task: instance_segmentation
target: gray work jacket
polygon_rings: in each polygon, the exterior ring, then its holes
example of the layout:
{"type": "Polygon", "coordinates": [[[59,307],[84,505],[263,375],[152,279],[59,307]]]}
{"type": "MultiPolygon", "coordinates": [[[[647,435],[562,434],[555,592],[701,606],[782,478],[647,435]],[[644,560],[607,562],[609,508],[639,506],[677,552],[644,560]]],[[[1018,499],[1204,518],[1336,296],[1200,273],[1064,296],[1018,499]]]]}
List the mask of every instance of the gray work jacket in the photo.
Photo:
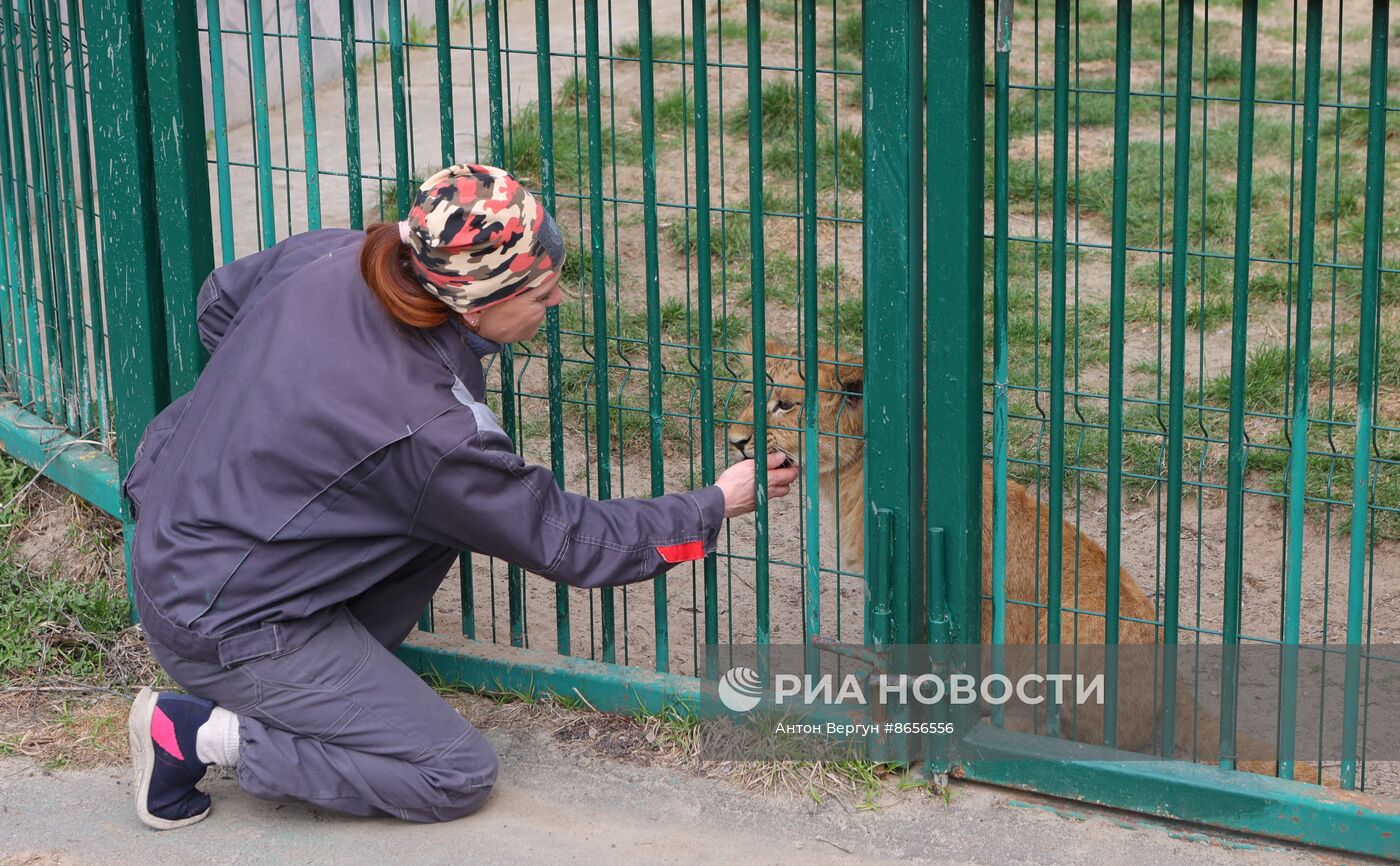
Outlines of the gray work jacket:
{"type": "Polygon", "coordinates": [[[138,611],[149,634],[181,655],[232,665],[255,654],[290,652],[316,632],[342,604],[434,549],[457,548],[504,559],[550,579],[581,587],[614,586],[647,579],[713,551],[723,517],[723,494],[716,486],[644,500],[620,499],[601,502],[560,490],[550,470],[523,462],[485,404],[481,341],[454,321],[432,329],[413,329],[393,321],[370,291],[357,267],[363,232],[323,229],[299,235],[213,271],[200,291],[197,310],[200,337],[212,356],[193,389],[166,408],[148,425],[124,485],[136,522],[132,559],[138,611]],[[244,654],[230,638],[256,631],[244,654]]]}

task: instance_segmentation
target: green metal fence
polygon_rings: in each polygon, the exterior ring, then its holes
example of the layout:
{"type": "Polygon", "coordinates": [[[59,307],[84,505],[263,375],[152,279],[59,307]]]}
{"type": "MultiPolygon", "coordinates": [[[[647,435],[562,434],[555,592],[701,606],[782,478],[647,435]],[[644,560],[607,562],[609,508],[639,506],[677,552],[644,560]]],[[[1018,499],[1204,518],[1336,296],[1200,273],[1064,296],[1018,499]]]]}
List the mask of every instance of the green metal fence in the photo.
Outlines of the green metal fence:
{"type": "MultiPolygon", "coordinates": [[[[1123,566],[1154,601],[1157,638],[1166,645],[1335,644],[1361,649],[1394,641],[1393,575],[1400,574],[1400,430],[1392,220],[1386,218],[1391,23],[1387,6],[1279,0],[1007,3],[756,0],[699,4],[412,0],[383,3],[9,0],[1,4],[0,206],[4,219],[0,344],[10,400],[0,412],[4,445],[121,517],[116,483],[148,418],[193,383],[203,359],[193,330],[193,296],[208,269],[303,230],[399,219],[423,176],[456,161],[499,163],[540,193],[568,236],[567,297],[539,338],[499,355],[488,372],[493,406],[525,458],[552,466],[562,486],[598,497],[644,496],[707,483],[734,457],[725,432],[750,398],[787,374],[815,406],[823,348],[864,368],[858,395],[843,389],[839,411],[864,419],[863,436],[839,433],[812,410],[754,423],[758,442],[779,426],[804,433],[800,494],[728,525],[717,555],[646,584],[584,593],[466,553],[401,656],[452,681],[579,693],[606,710],[691,700],[722,643],[1004,642],[1017,606],[1032,608],[1055,637],[1066,614],[1079,620],[1080,561],[1062,554],[1065,532],[1103,542],[1110,576],[1123,566]],[[1026,484],[1049,517],[1034,601],[1006,597],[1009,484],[1026,484]],[[863,459],[863,480],[820,496],[819,450],[863,459]],[[842,539],[848,499],[865,519],[862,558],[842,539]]],[[[1182,761],[1065,760],[1070,742],[982,725],[968,777],[1368,853],[1396,854],[1394,802],[1229,770],[1237,695],[1193,695],[1219,721],[1226,770],[1182,761]]],[[[1345,757],[1333,773],[1344,787],[1395,795],[1384,764],[1366,759],[1365,670],[1353,666],[1342,690],[1345,757]]],[[[1297,698],[1283,676],[1279,725],[1282,776],[1319,760],[1290,735],[1297,698]]],[[[1155,676],[1163,743],[1177,725],[1171,668],[1155,676]]],[[[1110,645],[1119,641],[1119,599],[1112,580],[1103,619],[1110,645]]]]}

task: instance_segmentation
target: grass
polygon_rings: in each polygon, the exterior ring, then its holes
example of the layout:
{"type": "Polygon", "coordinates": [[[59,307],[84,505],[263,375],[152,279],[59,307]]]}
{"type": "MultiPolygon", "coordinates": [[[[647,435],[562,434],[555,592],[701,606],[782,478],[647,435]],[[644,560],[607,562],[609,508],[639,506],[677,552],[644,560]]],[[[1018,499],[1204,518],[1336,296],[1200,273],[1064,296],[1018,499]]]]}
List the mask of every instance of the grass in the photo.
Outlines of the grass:
{"type": "Polygon", "coordinates": [[[565,77],[555,90],[553,101],[555,108],[577,108],[585,111],[588,91],[586,77],[577,73],[573,73],[565,77]]]}
{"type": "MultiPolygon", "coordinates": [[[[747,261],[751,251],[750,216],[746,213],[723,213],[711,214],[710,225],[710,243],[711,255],[714,260],[737,264],[747,261]]],[[[676,251],[689,257],[699,251],[698,220],[694,211],[687,211],[685,221],[672,223],[666,230],[666,237],[676,251]]],[[[741,211],[749,206],[746,202],[737,208],[741,211]]]]}
{"type": "MultiPolygon", "coordinates": [[[[52,676],[99,683],[119,679],[110,668],[110,648],[129,627],[129,608],[124,584],[105,575],[67,574],[48,563],[27,560],[18,552],[16,532],[33,516],[22,500],[21,492],[28,492],[35,473],[25,465],[6,457],[0,457],[0,501],[9,504],[0,515],[0,630],[0,677],[12,682],[52,676]]],[[[112,520],[95,517],[66,529],[64,545],[86,556],[108,558],[120,545],[119,529],[112,520]]]]}
{"type": "MultiPolygon", "coordinates": [[[[654,34],[652,38],[652,55],[654,60],[680,60],[690,55],[693,41],[689,36],[683,37],[679,34],[654,34]]],[[[720,19],[717,26],[708,29],[707,35],[712,42],[716,38],[729,42],[736,40],[743,41],[747,39],[748,31],[745,21],[729,19],[720,19]]],[[[626,59],[641,59],[641,46],[638,37],[632,37],[618,43],[614,49],[615,56],[626,59]]],[[[768,39],[768,33],[764,28],[760,28],[760,41],[768,39]]]]}
{"type": "MultiPolygon", "coordinates": [[[[504,167],[530,186],[539,187],[542,168],[542,135],[539,105],[530,103],[515,113],[506,132],[504,167]]],[[[589,146],[586,117],[572,110],[552,112],[554,169],[557,183],[574,183],[586,175],[589,146]]],[[[615,130],[605,124],[601,131],[601,144],[605,163],[614,158],[619,165],[640,163],[642,150],[639,132],[635,130],[615,130]]]]}
{"type": "MultiPolygon", "coordinates": [[[[861,190],[863,181],[863,157],[864,153],[863,134],[858,130],[842,127],[832,135],[823,130],[818,130],[816,161],[817,189],[828,190],[838,187],[848,190],[861,190]]],[[[764,170],[778,175],[797,176],[803,169],[801,147],[785,139],[769,140],[764,152],[764,170]]]]}
{"type": "Polygon", "coordinates": [[[842,17],[837,25],[835,35],[835,45],[838,50],[860,58],[863,54],[863,36],[862,15],[858,13],[842,17]]]}
{"type": "MultiPolygon", "coordinates": [[[[692,90],[687,86],[676,87],[657,98],[653,106],[654,121],[657,132],[665,134],[678,134],[686,130],[693,130],[695,123],[695,107],[692,90]]],[[[631,116],[639,125],[642,121],[642,113],[640,107],[632,107],[631,116]]],[[[710,124],[712,129],[716,128],[714,117],[717,112],[717,105],[711,103],[710,108],[711,117],[710,124]]]]}
{"type": "Polygon", "coordinates": [[[106,676],[106,653],[104,644],[115,640],[129,625],[129,609],[125,593],[110,584],[76,582],[37,573],[8,562],[0,566],[0,675],[8,678],[30,673],[100,681],[106,676]]]}
{"type": "MultiPolygon", "coordinates": [[[[799,133],[802,125],[801,98],[796,84],[788,78],[770,80],[762,85],[760,100],[761,126],[763,137],[766,142],[794,139],[799,133]]],[[[727,122],[729,134],[739,137],[747,137],[750,112],[750,105],[746,102],[733,111],[727,122]]],[[[822,113],[818,108],[817,121],[819,126],[826,122],[822,113]]]]}
{"type": "MultiPolygon", "coordinates": [[[[561,277],[562,284],[586,295],[592,292],[592,286],[594,275],[594,254],[591,246],[584,244],[574,244],[568,248],[561,277]]],[[[612,285],[617,281],[619,271],[616,257],[604,253],[602,271],[605,284],[612,285]]]]}

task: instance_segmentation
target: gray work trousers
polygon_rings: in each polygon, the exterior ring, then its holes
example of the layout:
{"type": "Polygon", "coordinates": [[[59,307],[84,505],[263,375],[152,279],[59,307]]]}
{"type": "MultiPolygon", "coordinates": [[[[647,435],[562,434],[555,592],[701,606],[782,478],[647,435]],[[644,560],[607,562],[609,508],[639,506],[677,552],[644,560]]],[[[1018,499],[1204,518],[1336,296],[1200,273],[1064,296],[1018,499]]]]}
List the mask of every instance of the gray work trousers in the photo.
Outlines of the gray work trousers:
{"type": "Polygon", "coordinates": [[[229,667],[182,658],[148,636],[149,647],[165,671],[187,692],[210,700],[239,716],[240,754],[237,776],[242,789],[260,798],[285,802],[302,801],[334,811],[358,815],[386,814],[414,822],[447,821],[480,809],[497,776],[497,756],[480,732],[389,651],[408,635],[456,556],[449,550],[416,563],[348,602],[330,622],[298,649],[278,657],[264,656],[229,667]]]}

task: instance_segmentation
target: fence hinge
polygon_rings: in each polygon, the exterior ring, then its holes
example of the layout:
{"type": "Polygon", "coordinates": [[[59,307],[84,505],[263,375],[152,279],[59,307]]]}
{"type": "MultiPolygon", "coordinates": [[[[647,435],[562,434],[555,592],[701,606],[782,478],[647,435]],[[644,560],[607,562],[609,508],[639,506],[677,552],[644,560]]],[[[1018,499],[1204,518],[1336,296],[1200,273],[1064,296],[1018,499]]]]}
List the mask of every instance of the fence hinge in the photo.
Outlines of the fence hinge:
{"type": "Polygon", "coordinates": [[[928,536],[925,604],[929,644],[942,644],[954,642],[959,634],[960,629],[951,614],[944,542],[944,529],[940,527],[928,527],[928,536]]]}

